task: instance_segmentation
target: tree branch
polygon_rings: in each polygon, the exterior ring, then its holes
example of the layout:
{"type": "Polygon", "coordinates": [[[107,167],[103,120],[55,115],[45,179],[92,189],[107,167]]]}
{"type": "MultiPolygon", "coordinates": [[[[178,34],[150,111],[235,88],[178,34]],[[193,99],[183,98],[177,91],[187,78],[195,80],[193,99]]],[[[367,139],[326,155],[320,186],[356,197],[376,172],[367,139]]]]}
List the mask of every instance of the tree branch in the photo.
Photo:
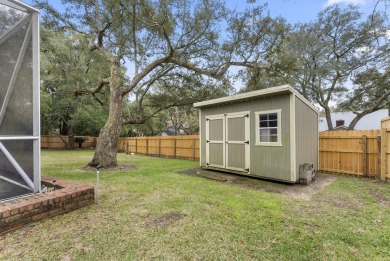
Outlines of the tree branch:
{"type": "Polygon", "coordinates": [[[75,98],[82,95],[89,94],[93,96],[95,100],[97,100],[102,106],[103,104],[103,102],[95,96],[97,93],[101,93],[100,92],[104,86],[110,83],[110,78],[104,78],[106,79],[102,79],[94,90],[78,90],[74,91],[75,98]]]}

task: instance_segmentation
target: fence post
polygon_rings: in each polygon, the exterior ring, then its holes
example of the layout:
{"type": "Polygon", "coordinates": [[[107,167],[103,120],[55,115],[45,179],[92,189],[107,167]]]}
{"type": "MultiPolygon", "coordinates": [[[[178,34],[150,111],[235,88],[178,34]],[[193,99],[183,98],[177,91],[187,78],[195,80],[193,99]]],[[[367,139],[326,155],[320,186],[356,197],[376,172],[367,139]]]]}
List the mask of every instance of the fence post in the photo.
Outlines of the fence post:
{"type": "Polygon", "coordinates": [[[196,139],[194,138],[192,142],[192,150],[193,148],[192,155],[193,153],[192,157],[194,161],[195,159],[195,151],[196,139]]]}
{"type": "Polygon", "coordinates": [[[363,135],[362,138],[362,143],[363,149],[362,147],[363,153],[363,165],[362,163],[363,171],[363,176],[366,177],[368,176],[367,165],[367,135],[363,135]]]}
{"type": "Polygon", "coordinates": [[[387,128],[382,128],[381,131],[381,180],[384,181],[386,180],[387,164],[387,145],[388,139],[387,128]]]}
{"type": "Polygon", "coordinates": [[[161,139],[159,136],[158,143],[158,155],[160,158],[161,154],[161,139]]]}
{"type": "Polygon", "coordinates": [[[176,136],[173,141],[174,141],[174,158],[176,158],[176,136]]]}
{"type": "Polygon", "coordinates": [[[135,153],[136,155],[138,151],[138,147],[137,149],[138,145],[138,140],[136,136],[135,139],[135,153]]]}
{"type": "Polygon", "coordinates": [[[381,137],[379,134],[377,137],[377,142],[378,152],[377,159],[378,169],[376,174],[377,178],[380,178],[381,172],[381,137]]]}
{"type": "Polygon", "coordinates": [[[146,155],[148,155],[149,149],[149,142],[147,141],[149,141],[147,137],[146,138],[146,155]]]}

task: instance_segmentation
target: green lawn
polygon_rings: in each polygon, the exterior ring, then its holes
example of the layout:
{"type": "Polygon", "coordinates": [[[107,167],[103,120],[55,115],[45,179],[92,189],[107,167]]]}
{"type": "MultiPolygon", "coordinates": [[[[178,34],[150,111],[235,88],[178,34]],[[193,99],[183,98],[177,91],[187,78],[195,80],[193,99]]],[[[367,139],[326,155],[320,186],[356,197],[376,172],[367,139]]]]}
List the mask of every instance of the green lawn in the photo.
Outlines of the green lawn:
{"type": "MultiPolygon", "coordinates": [[[[91,206],[36,223],[0,238],[0,260],[154,260],[307,260],[390,260],[390,185],[373,180],[341,176],[332,184],[317,194],[309,201],[288,198],[280,195],[186,175],[176,173],[176,171],[198,167],[198,162],[119,154],[119,163],[134,165],[138,170],[115,172],[101,172],[100,191],[100,204],[91,206]]],[[[96,174],[84,172],[78,169],[85,165],[92,156],[93,151],[42,151],[42,174],[83,182],[94,185],[96,174]]]]}

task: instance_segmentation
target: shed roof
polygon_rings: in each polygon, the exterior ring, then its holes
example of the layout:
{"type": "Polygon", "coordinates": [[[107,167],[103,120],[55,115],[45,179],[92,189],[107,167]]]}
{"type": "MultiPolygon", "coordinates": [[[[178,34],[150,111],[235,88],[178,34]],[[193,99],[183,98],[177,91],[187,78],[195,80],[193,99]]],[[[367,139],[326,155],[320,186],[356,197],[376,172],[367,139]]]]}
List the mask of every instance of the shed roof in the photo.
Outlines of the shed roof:
{"type": "Polygon", "coordinates": [[[282,94],[287,93],[295,95],[312,109],[318,113],[318,111],[313,105],[294,89],[289,85],[280,85],[282,86],[273,87],[255,91],[243,93],[225,97],[210,100],[194,103],[194,108],[200,108],[215,105],[220,105],[228,103],[237,102],[255,99],[261,97],[274,96],[278,94],[282,94]]]}

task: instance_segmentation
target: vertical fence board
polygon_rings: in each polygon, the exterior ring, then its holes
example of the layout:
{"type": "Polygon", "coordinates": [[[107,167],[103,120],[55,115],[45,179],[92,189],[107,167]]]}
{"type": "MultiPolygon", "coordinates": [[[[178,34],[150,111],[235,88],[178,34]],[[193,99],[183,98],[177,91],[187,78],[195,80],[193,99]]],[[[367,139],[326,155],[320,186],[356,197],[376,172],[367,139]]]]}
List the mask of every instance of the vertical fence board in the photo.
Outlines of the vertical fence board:
{"type": "Polygon", "coordinates": [[[368,170],[367,165],[367,135],[363,135],[362,138],[362,154],[363,152],[362,158],[363,162],[362,163],[363,172],[363,176],[367,176],[367,168],[368,170]]]}

